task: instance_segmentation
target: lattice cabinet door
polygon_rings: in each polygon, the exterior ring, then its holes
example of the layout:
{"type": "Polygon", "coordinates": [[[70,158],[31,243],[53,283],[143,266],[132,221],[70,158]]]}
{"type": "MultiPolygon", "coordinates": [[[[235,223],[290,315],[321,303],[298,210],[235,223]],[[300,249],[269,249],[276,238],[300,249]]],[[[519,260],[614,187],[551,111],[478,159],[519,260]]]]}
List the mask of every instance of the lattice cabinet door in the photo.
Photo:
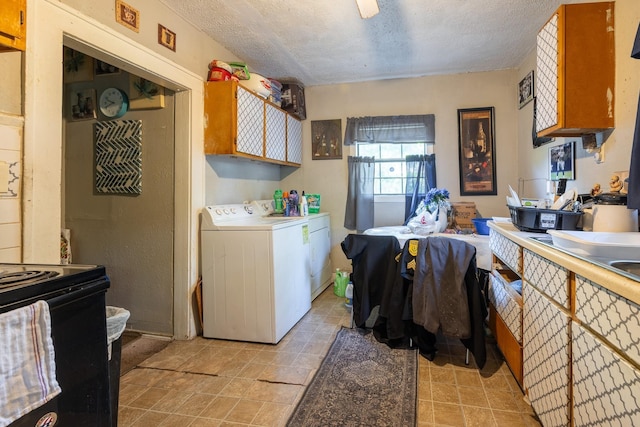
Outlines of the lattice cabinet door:
{"type": "Polygon", "coordinates": [[[533,407],[544,426],[570,426],[570,316],[527,282],[523,283],[524,308],[523,313],[523,380],[524,386],[533,407]]]}
{"type": "Polygon", "coordinates": [[[298,164],[302,164],[302,122],[287,114],[287,162],[298,164]]]}
{"type": "Polygon", "coordinates": [[[276,160],[286,162],[286,112],[283,111],[268,103],[265,103],[265,158],[276,160]]]}
{"type": "Polygon", "coordinates": [[[537,131],[549,128],[556,125],[558,121],[558,37],[558,15],[556,12],[542,29],[537,36],[537,72],[536,76],[537,80],[536,88],[537,92],[536,113],[536,127],[537,131]]]}
{"type": "Polygon", "coordinates": [[[237,132],[236,151],[243,153],[262,157],[264,152],[264,101],[257,96],[239,86],[237,88],[237,132]]]}
{"type": "Polygon", "coordinates": [[[640,371],[628,361],[624,359],[596,336],[581,326],[573,322],[573,408],[574,426],[603,426],[607,425],[634,426],[640,425],[640,371]]]}

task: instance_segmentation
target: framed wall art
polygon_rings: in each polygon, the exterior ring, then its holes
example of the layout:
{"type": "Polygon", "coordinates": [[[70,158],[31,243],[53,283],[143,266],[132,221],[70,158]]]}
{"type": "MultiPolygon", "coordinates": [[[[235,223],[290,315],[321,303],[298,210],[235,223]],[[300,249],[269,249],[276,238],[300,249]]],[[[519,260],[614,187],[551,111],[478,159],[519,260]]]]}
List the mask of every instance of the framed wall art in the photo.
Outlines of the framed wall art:
{"type": "Polygon", "coordinates": [[[519,83],[518,86],[518,106],[520,110],[528,103],[533,100],[534,94],[534,73],[532,69],[519,83]]]}
{"type": "Polygon", "coordinates": [[[552,180],[558,180],[562,179],[573,180],[575,179],[575,145],[574,140],[560,145],[549,148],[549,172],[550,170],[549,179],[552,180]]]}
{"type": "Polygon", "coordinates": [[[459,133],[460,192],[461,195],[497,195],[494,131],[494,107],[483,107],[485,108],[458,109],[459,133]]]}
{"type": "Polygon", "coordinates": [[[170,30],[164,26],[158,23],[158,43],[167,48],[175,52],[176,50],[176,33],[170,30]]]}
{"type": "Polygon", "coordinates": [[[342,134],[341,119],[336,119],[332,120],[311,121],[312,143],[312,160],[337,159],[342,159],[342,134]]]}
{"type": "Polygon", "coordinates": [[[98,194],[114,194],[139,195],[142,191],[142,120],[113,120],[104,122],[98,122],[95,126],[95,189],[98,194]]]}
{"type": "Polygon", "coordinates": [[[83,89],[81,90],[73,90],[69,92],[70,117],[71,121],[97,119],[96,108],[97,103],[96,100],[96,89],[83,89]]]}
{"type": "Polygon", "coordinates": [[[116,5],[115,9],[116,17],[116,21],[126,27],[136,32],[139,32],[140,21],[140,12],[136,9],[124,2],[120,0],[116,0],[116,5]]]}
{"type": "Polygon", "coordinates": [[[120,69],[106,62],[95,59],[95,75],[98,76],[118,74],[120,73],[120,69]]]}
{"type": "Polygon", "coordinates": [[[89,81],[93,80],[93,58],[83,53],[67,47],[63,47],[63,83],[72,83],[76,82],[89,81]]]}
{"type": "Polygon", "coordinates": [[[141,77],[130,75],[129,98],[129,108],[132,110],[157,109],[164,108],[165,104],[164,97],[164,89],[163,87],[141,77]]]}

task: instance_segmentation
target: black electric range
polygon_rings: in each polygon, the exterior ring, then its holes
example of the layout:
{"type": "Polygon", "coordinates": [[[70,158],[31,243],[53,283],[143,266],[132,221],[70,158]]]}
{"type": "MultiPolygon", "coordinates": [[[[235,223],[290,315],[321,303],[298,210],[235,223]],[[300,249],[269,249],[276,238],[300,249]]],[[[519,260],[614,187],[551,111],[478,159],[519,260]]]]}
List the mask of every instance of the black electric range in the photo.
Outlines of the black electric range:
{"type": "Polygon", "coordinates": [[[112,417],[109,378],[109,364],[107,352],[105,295],[110,283],[104,266],[90,265],[6,264],[0,262],[0,314],[32,304],[40,299],[46,301],[49,307],[51,323],[51,333],[55,354],[56,378],[63,391],[52,400],[11,423],[8,427],[37,426],[89,426],[112,427],[112,417]]]}

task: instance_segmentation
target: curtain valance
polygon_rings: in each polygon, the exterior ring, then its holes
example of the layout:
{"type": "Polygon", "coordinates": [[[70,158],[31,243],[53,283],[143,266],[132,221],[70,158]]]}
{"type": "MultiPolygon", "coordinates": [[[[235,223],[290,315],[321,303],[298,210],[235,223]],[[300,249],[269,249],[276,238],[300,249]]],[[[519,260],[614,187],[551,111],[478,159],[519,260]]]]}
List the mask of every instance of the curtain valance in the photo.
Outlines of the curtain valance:
{"type": "Polygon", "coordinates": [[[423,115],[385,116],[347,118],[347,123],[345,132],[344,145],[352,145],[357,142],[380,143],[401,143],[420,142],[435,143],[435,114],[423,115]]]}

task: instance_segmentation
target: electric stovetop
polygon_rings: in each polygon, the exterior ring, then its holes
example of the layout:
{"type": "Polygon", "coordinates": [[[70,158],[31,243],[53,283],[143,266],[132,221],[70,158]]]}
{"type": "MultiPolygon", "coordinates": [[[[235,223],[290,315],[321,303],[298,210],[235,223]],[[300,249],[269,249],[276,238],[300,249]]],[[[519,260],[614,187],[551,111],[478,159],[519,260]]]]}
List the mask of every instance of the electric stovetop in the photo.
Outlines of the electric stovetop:
{"type": "Polygon", "coordinates": [[[86,283],[105,278],[106,273],[104,266],[75,264],[66,265],[32,264],[14,264],[0,263],[0,306],[26,299],[45,296],[86,283]]]}

